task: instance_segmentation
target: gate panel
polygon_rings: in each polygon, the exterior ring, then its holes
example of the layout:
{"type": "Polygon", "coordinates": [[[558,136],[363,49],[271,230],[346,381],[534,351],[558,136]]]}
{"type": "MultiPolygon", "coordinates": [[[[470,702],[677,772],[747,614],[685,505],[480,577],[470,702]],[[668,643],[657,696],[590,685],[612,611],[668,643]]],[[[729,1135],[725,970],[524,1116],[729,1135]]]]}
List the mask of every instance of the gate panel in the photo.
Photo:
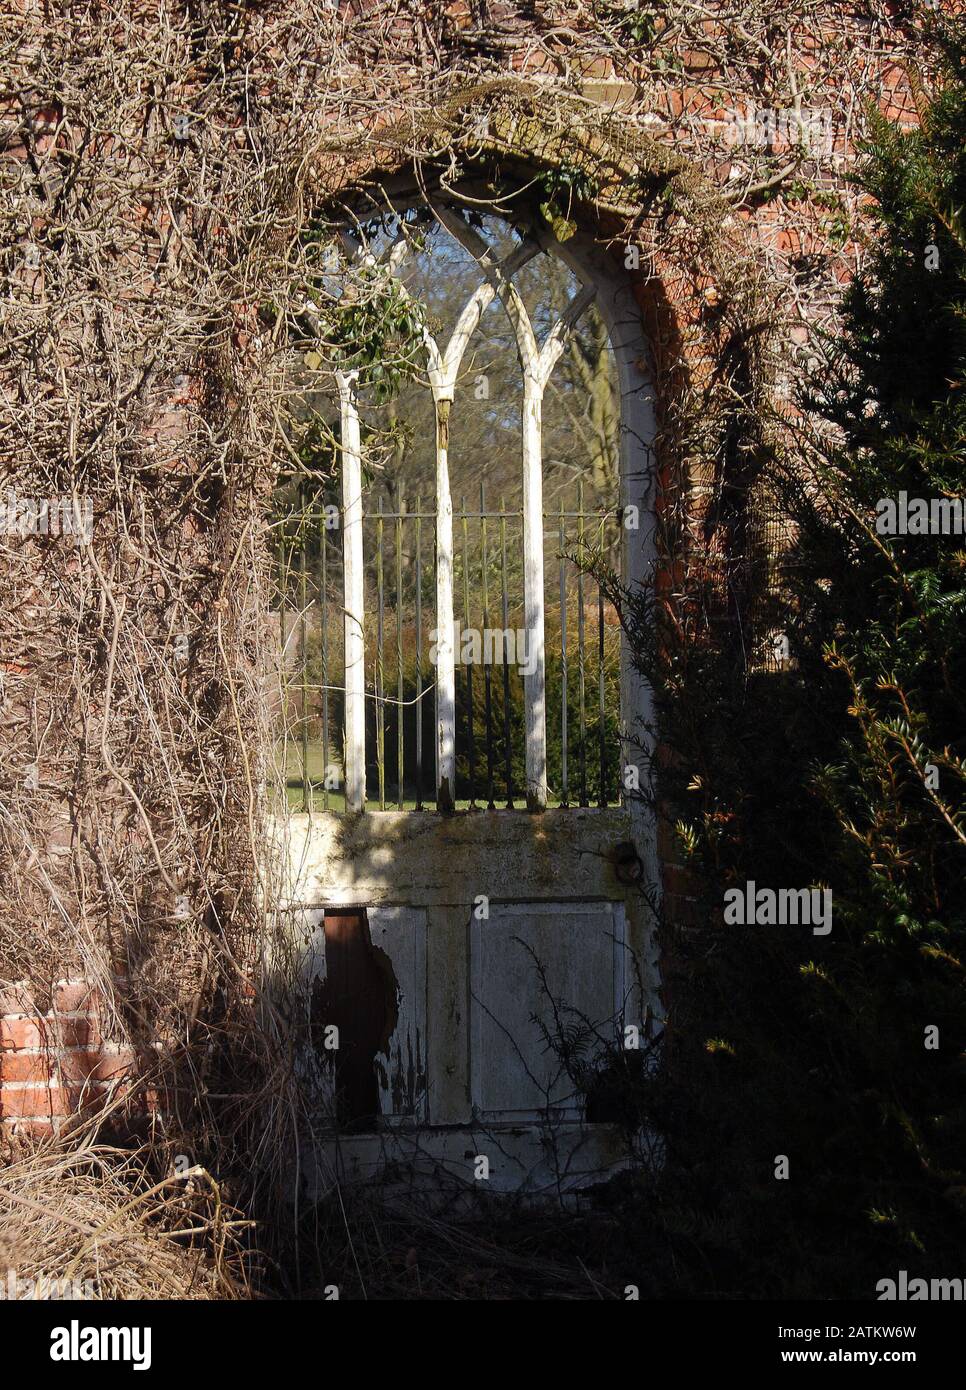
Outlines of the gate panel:
{"type": "Polygon", "coordinates": [[[489,1121],[536,1121],[551,1112],[556,1119],[581,1120],[585,1107],[551,1040],[569,1036],[580,1045],[588,1062],[601,1038],[611,1042],[623,1016],[626,941],[625,916],[621,903],[557,903],[491,904],[489,921],[474,922],[471,940],[471,1091],[474,1115],[489,1121]]]}

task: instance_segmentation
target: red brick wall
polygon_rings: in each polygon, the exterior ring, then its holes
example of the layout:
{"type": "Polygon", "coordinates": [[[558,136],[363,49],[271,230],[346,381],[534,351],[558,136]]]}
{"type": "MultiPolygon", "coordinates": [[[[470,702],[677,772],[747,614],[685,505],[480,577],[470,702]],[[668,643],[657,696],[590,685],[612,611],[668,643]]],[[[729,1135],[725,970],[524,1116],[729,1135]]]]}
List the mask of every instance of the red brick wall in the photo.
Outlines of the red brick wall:
{"type": "MultiPolygon", "coordinates": [[[[70,1116],[122,1097],[134,1074],[132,1050],[110,1036],[109,1012],[86,983],[66,979],[55,986],[50,1001],[0,991],[0,1125],[43,1136],[61,1129],[70,1116]]],[[[704,53],[689,49],[682,72],[668,72],[667,86],[655,88],[647,72],[618,71],[612,57],[582,56],[567,30],[567,12],[499,2],[490,5],[486,43],[492,52],[504,53],[507,71],[539,73],[570,84],[589,80],[597,85],[599,100],[606,106],[625,100],[654,133],[692,156],[718,188],[727,189],[732,166],[742,164],[742,153],[711,148],[702,135],[702,121],[720,118],[723,106],[744,105],[749,97],[786,103],[788,97],[769,97],[739,77],[731,89],[725,75],[709,70],[704,53]],[[528,15],[531,7],[542,11],[539,22],[528,15]]],[[[786,273],[790,258],[825,245],[822,204],[810,204],[792,185],[755,207],[739,207],[735,213],[762,247],[762,262],[790,287],[786,299],[790,338],[805,331],[797,317],[824,316],[827,281],[844,281],[858,254],[851,241],[840,247],[822,286],[807,294],[786,273]]],[[[874,60],[853,55],[848,39],[854,7],[841,7],[841,35],[835,7],[821,7],[829,25],[829,52],[844,35],[841,59],[841,109],[858,108],[852,95],[871,94],[890,118],[913,124],[916,109],[901,59],[909,36],[882,20],[874,60]]],[[[665,828],[660,845],[669,914],[684,924],[693,917],[694,902],[680,856],[665,828]]],[[[700,284],[688,286],[670,265],[661,267],[661,286],[684,339],[693,323],[700,284]]],[[[43,155],[54,142],[55,123],[63,113],[59,106],[41,103],[34,114],[35,151],[43,155]]],[[[162,445],[177,431],[184,393],[172,397],[151,431],[162,445]]],[[[811,88],[810,75],[819,60],[807,34],[800,34],[794,50],[803,91],[811,88]]],[[[843,161],[820,171],[815,190],[842,189],[849,162],[843,139],[836,148],[843,161]]],[[[160,198],[154,212],[144,205],[131,218],[150,222],[159,247],[167,235],[170,216],[160,198]]],[[[438,46],[405,17],[395,21],[403,38],[411,31],[414,63],[438,46]]],[[[472,8],[461,0],[446,8],[454,26],[473,28],[472,8]]],[[[358,17],[383,11],[381,0],[354,0],[342,7],[358,17]]],[[[4,152],[11,161],[26,161],[28,149],[17,136],[4,152]]],[[[825,105],[829,89],[818,81],[804,104],[825,105]]],[[[397,54],[397,80],[409,70],[410,55],[397,54]]],[[[270,75],[272,48],[266,42],[260,49],[270,75]]],[[[23,11],[40,14],[42,8],[30,3],[23,11]]],[[[963,8],[948,0],[945,9],[963,8]]],[[[364,102],[368,88],[359,82],[364,102]]],[[[0,115],[11,115],[12,103],[0,115]]]]}
{"type": "Polygon", "coordinates": [[[127,1093],[126,1081],[134,1072],[134,1056],[130,1048],[105,1037],[104,1010],[98,992],[82,980],[61,980],[53,988],[50,1008],[41,1013],[28,993],[15,988],[0,994],[0,1124],[10,1133],[42,1137],[60,1131],[69,1117],[94,1110],[127,1093]]]}

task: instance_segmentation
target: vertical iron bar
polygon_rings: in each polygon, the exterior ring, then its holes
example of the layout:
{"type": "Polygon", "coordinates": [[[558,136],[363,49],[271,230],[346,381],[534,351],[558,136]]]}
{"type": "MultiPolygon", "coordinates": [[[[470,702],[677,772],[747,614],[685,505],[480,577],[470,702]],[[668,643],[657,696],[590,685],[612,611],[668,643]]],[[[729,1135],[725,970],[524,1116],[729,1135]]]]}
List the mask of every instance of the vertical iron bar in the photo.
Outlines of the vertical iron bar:
{"type": "Polygon", "coordinates": [[[385,718],[384,695],[384,628],[385,606],[384,581],[384,540],[383,503],[380,495],[377,524],[377,583],[378,605],[377,630],[376,707],[377,739],[377,766],[380,810],[385,810],[385,718]]]}
{"type": "Polygon", "coordinates": [[[285,811],[289,810],[288,795],[289,770],[288,763],[289,741],[288,714],[290,706],[287,661],[287,612],[286,601],[287,579],[287,561],[285,539],[285,522],[283,517],[280,524],[278,550],[279,624],[280,652],[280,688],[283,743],[283,778],[285,794],[285,811]]]}
{"type": "Polygon", "coordinates": [[[403,617],[402,572],[403,514],[403,502],[401,486],[397,484],[396,495],[396,521],[395,534],[396,556],[396,613],[397,667],[397,759],[398,783],[397,806],[400,811],[404,808],[404,718],[403,617]]]}
{"type": "Polygon", "coordinates": [[[304,485],[300,483],[298,493],[299,515],[298,531],[300,552],[299,572],[301,682],[301,764],[302,774],[303,812],[311,812],[310,784],[308,774],[308,698],[307,573],[305,496],[304,485]]]}
{"type": "Polygon", "coordinates": [[[320,551],[320,614],[322,738],[323,760],[323,808],[329,810],[329,728],[328,651],[328,581],[327,576],[328,556],[327,526],[325,506],[323,501],[321,520],[320,551]]]}
{"type": "Polygon", "coordinates": [[[564,503],[561,498],[559,525],[559,592],[561,635],[561,805],[565,807],[569,805],[568,764],[568,659],[567,598],[564,503]]]}
{"type": "MultiPolygon", "coordinates": [[[[598,577],[598,662],[599,666],[598,679],[598,709],[599,775],[600,779],[598,803],[601,808],[607,806],[606,770],[605,684],[605,642],[604,619],[604,598],[600,580],[598,577]]],[[[601,512],[599,533],[600,537],[599,545],[600,563],[602,567],[605,541],[605,513],[601,512]]]]}
{"type": "MultiPolygon", "coordinates": [[[[513,810],[511,729],[511,709],[510,674],[508,652],[504,648],[503,671],[503,717],[504,751],[507,809],[513,810]]],[[[507,631],[509,627],[506,528],[506,509],[505,500],[501,495],[500,504],[501,582],[502,598],[501,607],[503,630],[507,631]]]]}
{"type": "MultiPolygon", "coordinates": [[[[469,809],[476,809],[475,794],[476,790],[475,771],[475,745],[472,652],[471,647],[471,658],[466,667],[469,788],[469,809]]],[[[466,627],[472,626],[469,605],[469,564],[468,541],[468,522],[465,497],[461,501],[461,513],[463,548],[463,603],[464,623],[466,627]]]]}
{"type": "MultiPolygon", "coordinates": [[[[433,672],[433,700],[435,740],[435,755],[434,772],[435,784],[438,794],[439,762],[439,684],[438,669],[433,672]]],[[[439,563],[438,516],[434,519],[433,534],[433,592],[438,598],[439,588],[439,563]]],[[[454,704],[455,702],[455,684],[458,674],[458,666],[454,671],[454,704]]],[[[438,611],[434,608],[437,625],[437,638],[439,621],[438,611]]],[[[439,503],[437,499],[436,506],[438,512],[439,503]]]]}
{"type": "Polygon", "coordinates": [[[583,578],[584,520],[583,483],[581,479],[578,483],[578,550],[577,583],[578,657],[578,680],[580,759],[580,806],[588,806],[587,782],[585,677],[585,624],[583,578]]]}
{"type": "MultiPolygon", "coordinates": [[[[484,678],[487,779],[487,809],[495,810],[494,791],[494,745],[492,715],[492,699],[491,668],[484,649],[484,678]]],[[[483,639],[485,644],[489,627],[487,529],[485,485],[481,479],[480,486],[480,533],[483,639]]],[[[491,659],[495,651],[491,645],[491,659]]]]}
{"type": "Polygon", "coordinates": [[[415,731],[416,783],[416,810],[422,810],[423,774],[422,757],[423,751],[422,729],[423,723],[422,692],[422,570],[421,547],[421,496],[416,497],[415,570],[416,676],[416,727],[415,731]]]}

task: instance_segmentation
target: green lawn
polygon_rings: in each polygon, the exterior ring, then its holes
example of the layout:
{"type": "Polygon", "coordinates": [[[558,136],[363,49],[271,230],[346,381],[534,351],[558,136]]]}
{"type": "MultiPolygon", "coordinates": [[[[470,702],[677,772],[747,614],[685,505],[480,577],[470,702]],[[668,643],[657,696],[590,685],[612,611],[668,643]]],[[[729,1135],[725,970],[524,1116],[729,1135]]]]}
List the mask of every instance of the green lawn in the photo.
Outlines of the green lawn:
{"type": "MultiPolygon", "coordinates": [[[[342,791],[329,791],[327,808],[323,785],[325,767],[321,741],[310,738],[307,749],[307,771],[310,784],[310,807],[313,812],[327,810],[339,813],[345,811],[345,799],[342,791]]],[[[293,811],[303,811],[305,799],[302,781],[302,748],[299,740],[291,740],[277,745],[277,765],[281,771],[284,762],[285,789],[288,808],[293,811]]],[[[424,796],[423,809],[434,810],[436,800],[431,756],[424,770],[424,796]]],[[[387,779],[385,807],[387,811],[399,809],[396,780],[387,779]]],[[[477,767],[477,777],[479,785],[476,809],[486,809],[485,768],[477,767]]],[[[411,811],[417,810],[417,803],[411,789],[407,789],[401,809],[411,811]]],[[[375,812],[381,809],[377,796],[371,796],[371,788],[366,810],[375,812]]],[[[526,809],[522,791],[515,791],[514,809],[526,809]]],[[[457,799],[456,811],[471,810],[469,799],[457,799]]],[[[550,808],[562,804],[552,793],[547,800],[550,808]]],[[[504,810],[505,802],[497,796],[496,807],[504,810]]],[[[329,762],[334,762],[331,745],[329,762]]]]}

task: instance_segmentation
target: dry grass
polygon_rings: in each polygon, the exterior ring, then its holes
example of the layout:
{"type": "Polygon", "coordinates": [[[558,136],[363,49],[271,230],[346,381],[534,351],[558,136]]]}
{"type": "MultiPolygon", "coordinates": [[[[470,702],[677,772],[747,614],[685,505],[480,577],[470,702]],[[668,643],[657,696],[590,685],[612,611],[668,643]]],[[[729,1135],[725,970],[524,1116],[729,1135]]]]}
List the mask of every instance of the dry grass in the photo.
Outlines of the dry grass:
{"type": "Polygon", "coordinates": [[[9,1297],[13,1271],[18,1297],[63,1296],[111,1300],[219,1300],[251,1297],[248,1262],[239,1241],[249,1223],[223,1207],[217,1182],[200,1166],[156,1181],[148,1172],[143,1153],[132,1153],[94,1142],[75,1143],[68,1147],[50,1143],[20,1154],[0,1170],[0,1298],[9,1297]]]}
{"type": "Polygon", "coordinates": [[[346,1189],[311,1212],[302,1226],[302,1266],[290,1293],[307,1300],[327,1298],[326,1290],[335,1285],[342,1300],[397,1301],[620,1300],[635,1270],[628,1264],[617,1220],[603,1205],[567,1211],[552,1203],[537,1206],[509,1199],[442,1206],[439,1195],[387,1193],[374,1186],[346,1189]]]}

